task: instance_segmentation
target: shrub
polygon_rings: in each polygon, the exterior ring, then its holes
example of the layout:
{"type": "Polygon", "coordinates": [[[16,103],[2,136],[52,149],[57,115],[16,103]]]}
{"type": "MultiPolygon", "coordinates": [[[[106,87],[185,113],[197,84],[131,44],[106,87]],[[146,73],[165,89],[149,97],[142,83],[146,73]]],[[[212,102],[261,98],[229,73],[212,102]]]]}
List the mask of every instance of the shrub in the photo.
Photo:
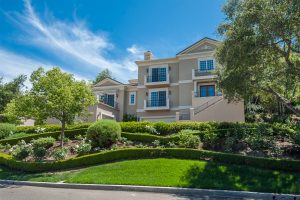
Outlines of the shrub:
{"type": "Polygon", "coordinates": [[[248,145],[249,145],[252,150],[262,150],[273,149],[275,146],[275,139],[276,138],[265,135],[260,135],[261,134],[257,135],[249,135],[245,140],[248,145]]]}
{"type": "Polygon", "coordinates": [[[152,133],[150,134],[160,135],[160,134],[156,129],[155,127],[148,125],[144,126],[146,127],[147,132],[152,133]]]}
{"type": "Polygon", "coordinates": [[[18,160],[22,160],[29,156],[32,152],[32,146],[29,144],[25,144],[27,143],[23,140],[21,140],[17,145],[13,146],[11,150],[9,151],[11,151],[11,155],[18,160]]]}
{"type": "Polygon", "coordinates": [[[0,139],[6,138],[7,137],[15,133],[16,131],[16,126],[14,124],[4,123],[0,123],[0,139]]]}
{"type": "Polygon", "coordinates": [[[37,127],[35,131],[37,134],[44,133],[46,130],[46,128],[42,127],[37,127]]]}
{"type": "Polygon", "coordinates": [[[116,122],[111,120],[99,120],[90,126],[87,131],[87,139],[90,140],[93,147],[98,147],[102,148],[105,147],[109,147],[117,141],[121,136],[121,129],[120,125],[116,122]]]}
{"type": "Polygon", "coordinates": [[[123,117],[123,121],[126,122],[137,121],[137,116],[132,114],[124,114],[123,117]]]}
{"type": "Polygon", "coordinates": [[[41,146],[36,146],[38,147],[34,147],[33,150],[33,155],[35,159],[39,161],[40,160],[42,160],[45,156],[47,152],[47,149],[46,148],[41,146]]]}
{"type": "Polygon", "coordinates": [[[179,139],[178,144],[180,147],[189,148],[197,148],[199,146],[200,142],[199,136],[193,135],[194,131],[188,130],[183,130],[179,132],[179,139]]]}
{"type": "Polygon", "coordinates": [[[160,141],[159,140],[155,140],[151,143],[155,146],[153,147],[159,147],[160,145],[160,141]]]}
{"type": "Polygon", "coordinates": [[[52,152],[52,155],[55,160],[64,160],[66,157],[69,151],[67,147],[65,147],[57,149],[52,152]]]}
{"type": "Polygon", "coordinates": [[[92,147],[91,144],[84,141],[81,141],[80,144],[75,146],[74,150],[79,156],[87,154],[91,151],[92,147]]]}
{"type": "Polygon", "coordinates": [[[32,141],[33,144],[33,148],[37,148],[42,147],[46,149],[47,149],[53,146],[56,140],[52,137],[47,137],[43,138],[40,138],[32,141]]]}

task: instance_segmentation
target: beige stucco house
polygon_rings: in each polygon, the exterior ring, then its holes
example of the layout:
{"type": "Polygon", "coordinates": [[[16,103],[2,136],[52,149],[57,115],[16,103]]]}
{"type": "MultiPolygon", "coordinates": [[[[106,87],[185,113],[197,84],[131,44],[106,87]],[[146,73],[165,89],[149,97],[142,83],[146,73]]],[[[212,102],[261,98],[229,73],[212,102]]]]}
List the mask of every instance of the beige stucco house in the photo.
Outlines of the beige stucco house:
{"type": "Polygon", "coordinates": [[[214,57],[215,51],[220,41],[208,38],[203,38],[180,52],[175,57],[158,59],[154,59],[150,51],[144,53],[144,60],[136,61],[138,68],[138,79],[131,80],[126,84],[108,78],[94,85],[93,90],[99,101],[98,105],[89,109],[93,114],[88,121],[93,121],[107,118],[122,121],[124,114],[129,114],[136,115],[139,121],[212,121],[244,122],[244,101],[228,102],[223,96],[222,92],[217,90],[216,83],[217,75],[216,77],[215,70],[218,66],[214,57]]]}

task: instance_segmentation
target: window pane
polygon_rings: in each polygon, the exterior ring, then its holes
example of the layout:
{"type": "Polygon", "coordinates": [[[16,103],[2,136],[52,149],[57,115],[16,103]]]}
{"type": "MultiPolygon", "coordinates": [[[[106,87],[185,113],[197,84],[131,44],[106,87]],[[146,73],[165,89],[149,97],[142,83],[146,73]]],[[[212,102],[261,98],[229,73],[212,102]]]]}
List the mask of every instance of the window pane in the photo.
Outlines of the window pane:
{"type": "Polygon", "coordinates": [[[200,97],[204,97],[208,96],[206,95],[207,93],[207,87],[205,86],[200,86],[200,97]]]}
{"type": "Polygon", "coordinates": [[[152,82],[158,82],[159,80],[159,68],[152,68],[152,82]]]}
{"type": "Polygon", "coordinates": [[[215,96],[215,86],[214,85],[210,85],[209,87],[208,85],[208,96],[215,96]]]}
{"type": "Polygon", "coordinates": [[[152,107],[156,107],[158,104],[158,92],[151,92],[151,99],[150,103],[152,107]]]}
{"type": "Polygon", "coordinates": [[[200,61],[200,71],[205,71],[207,69],[206,65],[206,61],[204,60],[202,61],[200,61]]]}
{"type": "Polygon", "coordinates": [[[213,70],[214,69],[214,65],[213,60],[207,60],[207,69],[209,70],[213,70]]]}
{"type": "Polygon", "coordinates": [[[135,95],[133,94],[131,94],[130,99],[130,104],[135,104],[135,95]]]}
{"type": "Polygon", "coordinates": [[[166,81],[166,68],[159,68],[159,81],[166,81]]]}
{"type": "Polygon", "coordinates": [[[159,99],[158,106],[166,106],[166,91],[159,91],[159,99]]]}
{"type": "Polygon", "coordinates": [[[107,104],[113,107],[114,107],[114,95],[107,95],[107,104]]]}

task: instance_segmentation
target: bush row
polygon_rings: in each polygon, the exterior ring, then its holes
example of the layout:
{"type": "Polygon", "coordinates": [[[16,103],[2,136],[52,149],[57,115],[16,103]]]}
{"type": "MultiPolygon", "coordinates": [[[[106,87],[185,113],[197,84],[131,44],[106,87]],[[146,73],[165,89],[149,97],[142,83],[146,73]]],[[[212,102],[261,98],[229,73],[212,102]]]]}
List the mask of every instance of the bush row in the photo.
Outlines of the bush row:
{"type": "MultiPolygon", "coordinates": [[[[30,142],[31,140],[40,138],[49,137],[57,138],[59,137],[61,132],[60,131],[57,131],[53,132],[49,132],[38,134],[28,134],[28,136],[17,138],[10,139],[6,139],[0,140],[0,144],[7,144],[14,145],[18,143],[19,141],[23,140],[26,142],[30,142]]],[[[82,129],[66,130],[65,133],[65,137],[72,139],[77,135],[82,135],[86,134],[87,129],[83,128],[82,129]]]]}
{"type": "MultiPolygon", "coordinates": [[[[162,135],[167,135],[177,133],[181,130],[186,129],[196,130],[203,131],[213,131],[225,129],[230,129],[244,132],[244,130],[266,129],[270,129],[273,133],[275,135],[285,136],[289,135],[294,132],[293,128],[285,124],[276,123],[272,124],[262,123],[242,123],[220,122],[169,122],[171,123],[163,122],[119,122],[122,132],[141,133],[152,133],[149,130],[149,126],[153,127],[162,135]]],[[[47,132],[60,131],[60,125],[43,125],[41,126],[23,126],[17,127],[17,132],[34,133],[36,132],[37,127],[45,128],[47,132]]],[[[70,130],[87,128],[92,124],[86,123],[84,124],[70,125],[65,128],[68,130],[70,130]]]]}
{"type": "Polygon", "coordinates": [[[181,130],[188,129],[202,131],[228,130],[229,129],[239,131],[244,130],[267,129],[271,129],[274,135],[289,135],[295,131],[290,127],[288,125],[276,123],[277,124],[257,123],[241,123],[219,122],[169,122],[171,123],[163,122],[153,122],[155,123],[147,122],[120,122],[121,128],[123,132],[149,132],[147,126],[151,126],[155,128],[161,135],[165,135],[177,133],[181,130]]]}
{"type": "Polygon", "coordinates": [[[35,172],[52,171],[76,168],[99,164],[128,159],[135,159],[158,158],[162,157],[167,158],[189,159],[194,160],[208,160],[222,163],[244,165],[265,169],[292,171],[300,171],[300,160],[285,160],[262,158],[238,155],[234,154],[216,152],[210,151],[189,149],[171,148],[172,149],[167,148],[141,149],[133,148],[131,149],[122,149],[97,153],[69,159],[60,161],[48,162],[26,162],[14,160],[12,156],[0,153],[0,164],[4,165],[12,169],[30,172],[35,172]]]}
{"type": "MultiPolygon", "coordinates": [[[[57,124],[46,124],[48,125],[32,126],[18,126],[16,132],[32,133],[36,133],[37,128],[46,128],[44,129],[48,132],[60,131],[61,129],[61,125],[57,124]]],[[[84,123],[86,124],[67,125],[66,128],[66,130],[71,130],[78,129],[87,128],[92,124],[88,123],[84,123]]]]}

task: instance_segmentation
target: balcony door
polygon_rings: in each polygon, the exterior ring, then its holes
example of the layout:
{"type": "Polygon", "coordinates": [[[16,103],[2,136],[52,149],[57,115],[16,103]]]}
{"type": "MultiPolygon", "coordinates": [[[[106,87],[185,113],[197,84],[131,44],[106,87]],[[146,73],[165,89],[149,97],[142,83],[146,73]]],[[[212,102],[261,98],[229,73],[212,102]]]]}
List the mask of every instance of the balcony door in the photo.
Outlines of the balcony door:
{"type": "Polygon", "coordinates": [[[167,70],[166,67],[161,67],[157,68],[152,68],[151,73],[152,71],[152,82],[159,82],[166,81],[167,76],[166,72],[167,74],[167,70]]]}
{"type": "Polygon", "coordinates": [[[166,99],[167,92],[165,91],[153,91],[152,93],[151,91],[150,102],[150,106],[153,107],[161,107],[166,106],[167,97],[166,99]]]}
{"type": "Polygon", "coordinates": [[[203,85],[199,87],[200,91],[200,97],[208,97],[215,96],[215,85],[203,85]]]}

